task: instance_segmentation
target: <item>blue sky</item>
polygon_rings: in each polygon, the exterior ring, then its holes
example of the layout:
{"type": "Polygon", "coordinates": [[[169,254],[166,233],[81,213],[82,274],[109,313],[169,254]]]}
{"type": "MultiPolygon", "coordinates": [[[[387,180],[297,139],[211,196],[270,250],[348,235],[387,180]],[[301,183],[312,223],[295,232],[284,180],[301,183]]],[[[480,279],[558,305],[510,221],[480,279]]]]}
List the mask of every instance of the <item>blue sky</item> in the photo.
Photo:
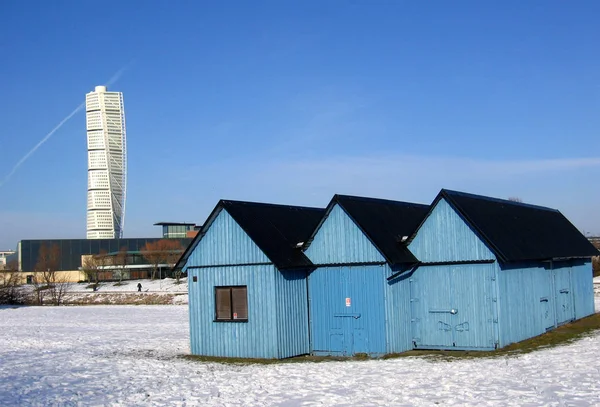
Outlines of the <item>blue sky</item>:
{"type": "MultiPolygon", "coordinates": [[[[189,221],[202,223],[219,198],[324,206],[335,192],[429,203],[442,187],[500,197],[519,196],[526,202],[558,208],[580,229],[600,235],[600,190],[598,186],[600,139],[600,3],[595,1],[414,2],[392,1],[349,1],[158,2],[26,1],[4,0],[0,4],[0,181],[10,173],[16,163],[84,100],[85,94],[126,67],[111,89],[124,92],[128,140],[128,187],[125,237],[159,236],[157,221],[189,221]]],[[[13,248],[20,239],[85,237],[87,164],[84,112],[79,112],[48,140],[0,188],[0,249],[13,248]]]]}

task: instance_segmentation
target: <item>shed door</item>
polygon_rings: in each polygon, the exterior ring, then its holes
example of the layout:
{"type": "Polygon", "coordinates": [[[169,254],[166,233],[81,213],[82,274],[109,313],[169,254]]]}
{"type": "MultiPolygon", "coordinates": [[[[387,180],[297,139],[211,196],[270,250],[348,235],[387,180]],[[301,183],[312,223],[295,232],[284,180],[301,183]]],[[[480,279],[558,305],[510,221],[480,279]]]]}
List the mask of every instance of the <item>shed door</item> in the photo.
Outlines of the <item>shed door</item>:
{"type": "Polygon", "coordinates": [[[350,356],[358,353],[381,354],[385,352],[384,298],[383,292],[384,278],[381,266],[358,266],[354,267],[327,267],[319,268],[310,274],[309,280],[311,343],[312,353],[323,355],[337,355],[350,356]]]}
{"type": "Polygon", "coordinates": [[[465,265],[452,268],[452,276],[453,304],[456,312],[453,316],[454,347],[459,348],[494,348],[495,344],[493,323],[494,315],[494,303],[493,286],[494,264],[481,264],[479,265],[465,265]]]}
{"type": "Polygon", "coordinates": [[[574,318],[573,295],[571,288],[571,267],[564,267],[553,270],[554,280],[557,325],[564,324],[575,319],[574,318]]]}
{"type": "Polygon", "coordinates": [[[494,264],[478,264],[476,265],[444,266],[420,267],[411,279],[411,291],[413,330],[414,343],[417,348],[449,349],[491,349],[495,348],[494,323],[494,303],[493,286],[494,264]]]}
{"type": "Polygon", "coordinates": [[[452,348],[454,341],[453,337],[452,320],[453,304],[451,290],[451,271],[446,267],[422,267],[410,278],[413,333],[413,340],[418,348],[452,348]]]}

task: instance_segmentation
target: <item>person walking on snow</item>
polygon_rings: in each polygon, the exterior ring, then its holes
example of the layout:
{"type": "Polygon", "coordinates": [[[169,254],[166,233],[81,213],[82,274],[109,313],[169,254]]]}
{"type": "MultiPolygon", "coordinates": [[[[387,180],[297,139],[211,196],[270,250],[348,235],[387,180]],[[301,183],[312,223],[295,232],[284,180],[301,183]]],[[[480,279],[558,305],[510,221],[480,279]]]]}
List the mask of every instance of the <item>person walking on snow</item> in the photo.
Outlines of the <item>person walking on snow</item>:
{"type": "Polygon", "coordinates": [[[141,292],[142,287],[141,283],[138,283],[137,288],[138,288],[138,292],[141,292]]]}

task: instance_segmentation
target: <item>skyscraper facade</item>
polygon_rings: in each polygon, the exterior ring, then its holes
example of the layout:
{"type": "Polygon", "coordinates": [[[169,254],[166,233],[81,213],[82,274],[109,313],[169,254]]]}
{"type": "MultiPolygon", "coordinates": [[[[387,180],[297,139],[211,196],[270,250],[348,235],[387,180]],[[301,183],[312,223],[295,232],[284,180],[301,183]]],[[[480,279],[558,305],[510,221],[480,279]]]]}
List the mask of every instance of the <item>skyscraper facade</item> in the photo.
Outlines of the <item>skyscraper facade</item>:
{"type": "Polygon", "coordinates": [[[86,115],[88,162],[87,228],[87,239],[94,239],[121,238],[123,234],[126,196],[127,163],[126,154],[126,133],[123,96],[121,92],[109,92],[105,86],[96,86],[94,91],[86,94],[86,115]]]}

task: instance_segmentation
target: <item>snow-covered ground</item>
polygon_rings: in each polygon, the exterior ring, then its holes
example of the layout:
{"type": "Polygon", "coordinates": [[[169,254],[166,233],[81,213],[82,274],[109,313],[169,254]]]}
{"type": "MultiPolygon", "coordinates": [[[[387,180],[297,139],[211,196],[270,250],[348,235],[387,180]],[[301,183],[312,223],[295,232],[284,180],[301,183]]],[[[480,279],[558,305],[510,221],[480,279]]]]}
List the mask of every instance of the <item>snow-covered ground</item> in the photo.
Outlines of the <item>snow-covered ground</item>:
{"type": "MultiPolygon", "coordinates": [[[[176,284],[176,279],[165,278],[167,279],[158,279],[152,280],[148,279],[136,280],[130,280],[122,281],[120,285],[115,285],[116,282],[101,282],[97,291],[98,292],[115,292],[132,293],[137,292],[137,284],[142,283],[142,292],[149,293],[166,293],[180,293],[184,292],[187,293],[188,287],[187,282],[187,278],[180,278],[180,284],[176,284]]],[[[69,291],[72,292],[93,292],[89,283],[78,283],[71,285],[69,291]]]]}
{"type": "MultiPolygon", "coordinates": [[[[152,280],[148,279],[134,280],[125,280],[120,283],[114,282],[101,282],[95,292],[90,283],[73,283],[69,285],[67,292],[62,301],[67,304],[138,304],[142,303],[161,304],[188,304],[188,291],[187,278],[181,278],[179,283],[174,279],[160,279],[152,280]],[[138,283],[142,284],[141,291],[138,291],[138,283]]],[[[29,285],[24,288],[28,290],[33,290],[33,286],[29,285]]]]}
{"type": "Polygon", "coordinates": [[[189,353],[188,313],[186,306],[112,306],[0,308],[0,406],[340,406],[589,406],[600,405],[600,332],[568,345],[515,357],[447,361],[418,357],[382,360],[312,363],[286,363],[270,365],[232,365],[189,361],[178,357],[189,353]]]}

